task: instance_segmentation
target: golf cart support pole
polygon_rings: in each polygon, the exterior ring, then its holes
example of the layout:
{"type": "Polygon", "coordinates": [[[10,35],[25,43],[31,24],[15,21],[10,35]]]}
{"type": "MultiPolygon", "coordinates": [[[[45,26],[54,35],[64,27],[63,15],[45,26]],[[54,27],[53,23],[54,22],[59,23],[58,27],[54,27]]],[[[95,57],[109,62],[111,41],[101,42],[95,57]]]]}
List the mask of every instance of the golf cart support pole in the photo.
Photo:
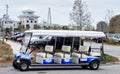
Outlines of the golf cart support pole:
{"type": "Polygon", "coordinates": [[[30,43],[32,36],[32,32],[30,38],[30,39],[27,46],[25,53],[28,51],[30,43]]]}
{"type": "Polygon", "coordinates": [[[104,52],[104,42],[102,37],[102,45],[100,49],[102,56],[102,57],[106,59],[104,52]]]}

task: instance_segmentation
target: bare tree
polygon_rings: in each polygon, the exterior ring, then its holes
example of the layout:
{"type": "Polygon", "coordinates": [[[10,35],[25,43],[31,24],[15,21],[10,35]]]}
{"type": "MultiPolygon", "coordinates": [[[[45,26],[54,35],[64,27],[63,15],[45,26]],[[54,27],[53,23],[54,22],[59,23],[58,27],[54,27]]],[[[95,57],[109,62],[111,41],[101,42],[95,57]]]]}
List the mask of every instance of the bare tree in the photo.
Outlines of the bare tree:
{"type": "Polygon", "coordinates": [[[85,31],[90,31],[94,30],[94,27],[91,25],[86,25],[84,28],[85,31]]]}
{"type": "Polygon", "coordinates": [[[114,12],[111,10],[107,10],[106,14],[105,19],[107,23],[108,24],[109,24],[111,19],[114,15],[114,12]]]}
{"type": "Polygon", "coordinates": [[[106,21],[108,25],[107,32],[110,33],[108,32],[113,32],[114,31],[114,27],[115,26],[111,25],[111,22],[110,24],[112,17],[113,19],[114,13],[112,10],[107,10],[107,12],[105,18],[106,21]]]}
{"type": "Polygon", "coordinates": [[[120,15],[115,15],[115,16],[111,18],[109,25],[109,33],[120,33],[120,15]]]}
{"type": "Polygon", "coordinates": [[[87,10],[88,10],[86,5],[84,4],[86,3],[81,0],[75,0],[73,6],[72,12],[70,14],[70,19],[74,22],[74,26],[77,26],[78,31],[79,30],[84,30],[82,29],[86,26],[84,25],[90,25],[91,21],[90,19],[91,15],[90,14],[87,10]]]}

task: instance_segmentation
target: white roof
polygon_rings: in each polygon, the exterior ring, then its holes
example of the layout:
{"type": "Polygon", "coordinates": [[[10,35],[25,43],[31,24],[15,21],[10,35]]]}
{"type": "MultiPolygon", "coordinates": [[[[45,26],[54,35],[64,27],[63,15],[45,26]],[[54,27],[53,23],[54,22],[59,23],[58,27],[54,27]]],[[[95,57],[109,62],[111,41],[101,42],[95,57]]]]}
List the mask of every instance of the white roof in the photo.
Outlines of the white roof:
{"type": "Polygon", "coordinates": [[[24,32],[26,33],[30,32],[34,34],[32,35],[51,35],[58,36],[67,37],[65,36],[72,37],[105,37],[105,34],[103,32],[95,31],[83,31],[69,30],[28,30],[24,32]]]}
{"type": "Polygon", "coordinates": [[[35,11],[29,9],[27,10],[21,11],[24,12],[30,12],[34,13],[35,11]]]}

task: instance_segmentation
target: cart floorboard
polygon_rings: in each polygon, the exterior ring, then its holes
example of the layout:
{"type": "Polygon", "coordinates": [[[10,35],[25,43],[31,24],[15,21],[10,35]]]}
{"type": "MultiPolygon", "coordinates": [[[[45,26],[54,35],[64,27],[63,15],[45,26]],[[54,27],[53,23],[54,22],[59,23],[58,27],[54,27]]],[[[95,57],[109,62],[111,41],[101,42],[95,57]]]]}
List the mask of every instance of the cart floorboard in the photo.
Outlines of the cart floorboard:
{"type": "Polygon", "coordinates": [[[89,63],[85,63],[77,64],[42,64],[34,63],[29,66],[48,66],[46,67],[51,66],[53,67],[54,66],[64,66],[62,67],[67,66],[80,66],[89,65],[89,63]]]}

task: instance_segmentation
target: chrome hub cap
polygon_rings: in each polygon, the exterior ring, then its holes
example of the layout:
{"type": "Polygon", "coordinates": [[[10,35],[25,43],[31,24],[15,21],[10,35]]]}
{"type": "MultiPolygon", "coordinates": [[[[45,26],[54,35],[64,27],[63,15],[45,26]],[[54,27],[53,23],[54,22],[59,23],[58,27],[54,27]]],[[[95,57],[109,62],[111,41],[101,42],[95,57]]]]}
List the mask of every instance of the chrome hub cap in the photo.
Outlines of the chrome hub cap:
{"type": "Polygon", "coordinates": [[[98,67],[97,63],[94,63],[93,66],[93,68],[97,68],[98,67]]]}
{"type": "Polygon", "coordinates": [[[27,66],[24,62],[21,66],[21,67],[24,71],[27,67],[27,66]]]}

